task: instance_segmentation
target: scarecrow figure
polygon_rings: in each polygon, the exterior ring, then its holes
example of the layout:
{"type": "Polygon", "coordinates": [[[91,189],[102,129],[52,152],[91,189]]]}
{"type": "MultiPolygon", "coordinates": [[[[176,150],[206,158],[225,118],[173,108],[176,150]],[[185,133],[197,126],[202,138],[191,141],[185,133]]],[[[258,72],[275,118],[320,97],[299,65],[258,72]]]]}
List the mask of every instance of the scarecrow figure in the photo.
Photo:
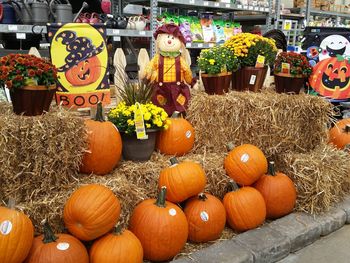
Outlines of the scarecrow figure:
{"type": "Polygon", "coordinates": [[[95,47],[90,39],[85,37],[77,37],[76,33],[72,31],[66,30],[57,35],[55,39],[57,41],[61,38],[62,44],[66,45],[66,49],[69,53],[64,60],[66,64],[58,68],[58,72],[65,72],[65,76],[68,82],[74,86],[85,86],[91,84],[95,82],[99,79],[101,72],[101,64],[99,59],[97,55],[103,51],[105,47],[103,42],[97,47],[95,47]]]}
{"type": "Polygon", "coordinates": [[[193,86],[196,82],[192,77],[192,73],[184,58],[185,54],[185,39],[180,30],[179,27],[173,24],[165,24],[157,29],[157,30],[154,34],[156,41],[156,54],[146,67],[145,76],[154,86],[152,101],[155,105],[163,107],[170,117],[174,111],[185,113],[190,97],[189,85],[193,86]]]}

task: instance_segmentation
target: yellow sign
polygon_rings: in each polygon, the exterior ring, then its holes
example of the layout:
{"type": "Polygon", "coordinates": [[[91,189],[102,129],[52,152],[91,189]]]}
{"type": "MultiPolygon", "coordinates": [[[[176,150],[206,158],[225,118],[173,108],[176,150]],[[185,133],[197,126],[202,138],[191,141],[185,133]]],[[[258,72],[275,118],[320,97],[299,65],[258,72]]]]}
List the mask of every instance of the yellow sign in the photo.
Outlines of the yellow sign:
{"type": "Polygon", "coordinates": [[[283,30],[286,31],[290,31],[292,28],[292,21],[290,20],[284,20],[283,26],[283,30]]]}
{"type": "Polygon", "coordinates": [[[263,68],[265,64],[265,56],[259,55],[258,55],[255,67],[258,68],[263,68]]]}
{"type": "Polygon", "coordinates": [[[136,103],[136,108],[134,116],[134,119],[136,131],[137,139],[142,139],[140,140],[147,139],[148,139],[148,135],[146,133],[144,122],[143,114],[142,112],[141,105],[138,103],[136,103]]]}
{"type": "Polygon", "coordinates": [[[288,63],[282,63],[281,68],[281,72],[286,74],[290,74],[290,64],[288,63]]]}

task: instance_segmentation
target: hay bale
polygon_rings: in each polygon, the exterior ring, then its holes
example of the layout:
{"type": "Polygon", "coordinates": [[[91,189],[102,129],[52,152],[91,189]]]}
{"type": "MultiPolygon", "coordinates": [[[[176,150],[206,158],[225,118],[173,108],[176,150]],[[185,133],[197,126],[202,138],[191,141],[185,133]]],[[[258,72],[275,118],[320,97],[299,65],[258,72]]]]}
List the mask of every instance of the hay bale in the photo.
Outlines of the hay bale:
{"type": "Polygon", "coordinates": [[[32,117],[19,116],[12,113],[7,106],[2,105],[0,108],[0,180],[0,200],[6,199],[10,196],[15,197],[18,201],[27,200],[32,196],[45,195],[52,190],[60,187],[68,183],[75,182],[78,172],[84,150],[87,146],[86,141],[86,132],[83,119],[76,116],[69,112],[62,110],[53,111],[42,116],[32,117]]]}
{"type": "Polygon", "coordinates": [[[321,98],[304,94],[298,95],[294,95],[278,94],[270,92],[259,93],[239,92],[231,92],[223,96],[215,95],[208,95],[204,93],[194,93],[191,102],[188,112],[188,118],[196,130],[196,139],[194,152],[199,154],[207,152],[222,153],[226,151],[225,146],[228,142],[232,141],[237,145],[245,143],[251,143],[263,149],[266,155],[270,156],[277,154],[295,152],[301,153],[310,151],[327,140],[327,126],[333,114],[332,105],[321,98]]]}
{"type": "Polygon", "coordinates": [[[296,210],[306,212],[312,214],[319,214],[327,211],[344,197],[349,192],[350,180],[350,157],[348,153],[336,149],[328,145],[323,145],[318,147],[312,152],[305,154],[287,154],[279,156],[277,160],[278,169],[290,176],[296,185],[298,194],[296,210]]]}

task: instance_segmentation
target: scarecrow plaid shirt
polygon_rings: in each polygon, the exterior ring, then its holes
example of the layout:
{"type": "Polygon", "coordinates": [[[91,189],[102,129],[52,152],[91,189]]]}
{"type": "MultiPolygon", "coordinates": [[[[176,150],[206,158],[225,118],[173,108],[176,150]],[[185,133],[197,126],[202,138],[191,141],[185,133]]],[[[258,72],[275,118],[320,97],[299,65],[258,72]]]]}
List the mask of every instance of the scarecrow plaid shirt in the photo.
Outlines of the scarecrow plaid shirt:
{"type": "MultiPolygon", "coordinates": [[[[176,82],[176,77],[175,58],[173,57],[164,57],[164,73],[163,80],[165,83],[170,82],[176,82]]],[[[156,54],[150,62],[146,69],[146,74],[147,78],[151,80],[152,82],[154,81],[159,82],[158,74],[159,58],[160,54],[156,54]]],[[[181,68],[181,81],[185,81],[186,83],[191,84],[192,80],[192,73],[189,67],[183,58],[181,56],[180,60],[181,68]]]]}

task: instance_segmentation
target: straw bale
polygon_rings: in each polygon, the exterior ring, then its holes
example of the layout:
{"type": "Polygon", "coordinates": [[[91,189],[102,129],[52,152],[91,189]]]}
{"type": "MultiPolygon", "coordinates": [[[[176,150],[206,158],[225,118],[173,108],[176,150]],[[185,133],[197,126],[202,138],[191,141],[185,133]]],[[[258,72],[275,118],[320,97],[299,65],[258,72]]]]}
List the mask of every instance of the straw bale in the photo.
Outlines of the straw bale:
{"type": "Polygon", "coordinates": [[[330,121],[333,113],[332,105],[321,98],[304,94],[296,95],[277,94],[273,92],[266,91],[262,93],[238,92],[233,91],[225,95],[208,95],[202,92],[194,92],[191,101],[188,113],[188,118],[196,130],[195,153],[201,153],[208,152],[221,153],[225,152],[225,145],[231,141],[238,145],[245,143],[250,143],[262,148],[267,156],[284,153],[297,152],[303,153],[312,150],[327,139],[327,125],[330,121]]]}
{"type": "Polygon", "coordinates": [[[86,141],[86,132],[83,120],[69,112],[59,109],[48,113],[42,116],[33,117],[19,116],[12,113],[6,106],[2,105],[0,108],[0,175],[0,200],[4,200],[11,196],[20,201],[31,196],[45,195],[52,190],[60,187],[70,182],[74,182],[76,179],[84,150],[87,146],[86,141]]]}
{"type": "Polygon", "coordinates": [[[342,200],[345,195],[349,193],[350,179],[350,157],[348,153],[336,149],[328,145],[321,145],[311,152],[306,154],[295,153],[282,155],[277,158],[278,169],[289,175],[296,185],[298,194],[296,210],[306,212],[312,214],[319,214],[327,211],[338,202],[342,200]]]}

